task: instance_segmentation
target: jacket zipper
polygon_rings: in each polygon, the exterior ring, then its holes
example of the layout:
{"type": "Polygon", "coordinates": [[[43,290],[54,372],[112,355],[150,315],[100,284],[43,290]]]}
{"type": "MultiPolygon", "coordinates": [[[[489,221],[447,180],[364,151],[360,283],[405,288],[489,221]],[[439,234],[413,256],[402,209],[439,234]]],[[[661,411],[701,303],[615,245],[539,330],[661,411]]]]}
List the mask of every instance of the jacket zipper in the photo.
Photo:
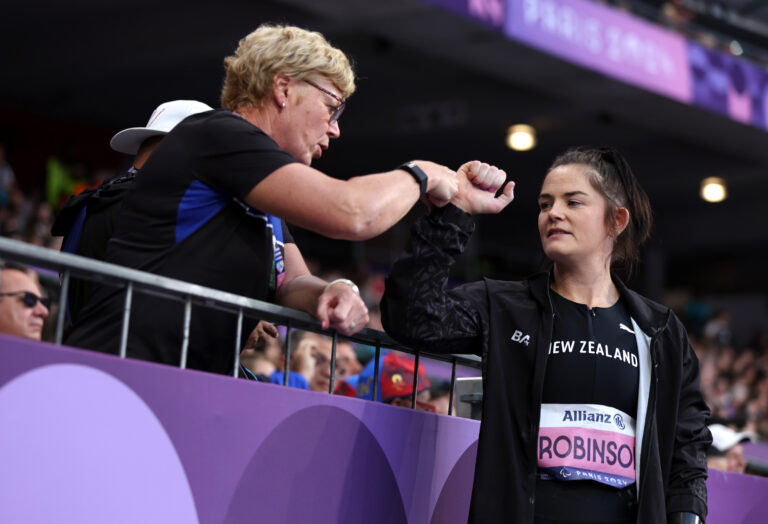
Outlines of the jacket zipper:
{"type": "Polygon", "coordinates": [[[643,457],[647,460],[648,456],[648,448],[651,436],[650,433],[651,420],[655,418],[656,397],[658,378],[657,371],[658,363],[655,357],[655,352],[656,342],[663,329],[656,332],[652,337],[650,342],[649,351],[651,362],[651,375],[649,396],[644,427],[643,440],[641,447],[641,456],[639,459],[642,466],[641,478],[639,479],[638,490],[638,515],[640,508],[640,495],[646,483],[648,466],[643,457]]]}
{"type": "Polygon", "coordinates": [[[528,475],[530,488],[528,494],[528,523],[533,524],[535,517],[535,500],[538,463],[537,458],[538,436],[540,417],[541,399],[543,392],[543,381],[548,355],[548,348],[551,343],[555,315],[551,300],[549,293],[547,293],[550,314],[547,341],[541,365],[541,373],[537,373],[534,378],[534,385],[536,398],[534,400],[534,408],[538,409],[539,413],[532,417],[533,421],[530,426],[530,433],[532,452],[532,465],[528,475]]]}

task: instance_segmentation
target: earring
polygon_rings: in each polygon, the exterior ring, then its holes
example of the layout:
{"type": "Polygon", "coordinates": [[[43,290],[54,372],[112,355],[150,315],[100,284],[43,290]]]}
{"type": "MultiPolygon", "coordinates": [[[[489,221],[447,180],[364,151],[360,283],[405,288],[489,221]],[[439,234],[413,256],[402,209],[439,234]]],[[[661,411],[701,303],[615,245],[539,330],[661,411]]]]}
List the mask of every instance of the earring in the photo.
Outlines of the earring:
{"type": "Polygon", "coordinates": [[[286,103],[284,100],[282,103],[282,107],[284,108],[286,107],[286,103]]]}

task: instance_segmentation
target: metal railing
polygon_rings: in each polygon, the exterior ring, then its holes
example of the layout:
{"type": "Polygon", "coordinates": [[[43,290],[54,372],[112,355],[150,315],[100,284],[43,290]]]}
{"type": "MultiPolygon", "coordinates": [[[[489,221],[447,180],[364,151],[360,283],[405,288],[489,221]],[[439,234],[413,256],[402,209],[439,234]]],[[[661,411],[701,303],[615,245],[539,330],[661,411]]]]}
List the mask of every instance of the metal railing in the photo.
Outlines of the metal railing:
{"type": "MultiPolygon", "coordinates": [[[[288,386],[288,367],[291,357],[291,330],[298,329],[326,334],[332,337],[331,373],[329,393],[334,393],[336,363],[336,347],[340,335],[333,329],[323,330],[315,317],[300,311],[222,291],[109,263],[44,248],[0,237],[0,258],[59,272],[61,284],[58,313],[55,322],[54,343],[62,345],[65,322],[67,301],[71,278],[100,282],[105,285],[125,287],[124,305],[118,355],[122,358],[127,357],[128,334],[133,296],[136,292],[152,294],[184,303],[184,315],[179,368],[186,369],[192,305],[196,305],[237,314],[237,324],[233,347],[234,357],[233,376],[238,376],[244,315],[287,326],[285,365],[283,385],[288,386]]],[[[418,387],[419,356],[426,355],[433,359],[451,363],[452,367],[450,387],[449,414],[453,412],[457,365],[480,368],[480,358],[473,355],[449,355],[428,353],[400,344],[383,332],[366,328],[351,336],[341,336],[346,340],[375,347],[373,382],[373,400],[376,401],[379,376],[379,363],[382,347],[415,355],[411,408],[415,407],[418,387]]]]}

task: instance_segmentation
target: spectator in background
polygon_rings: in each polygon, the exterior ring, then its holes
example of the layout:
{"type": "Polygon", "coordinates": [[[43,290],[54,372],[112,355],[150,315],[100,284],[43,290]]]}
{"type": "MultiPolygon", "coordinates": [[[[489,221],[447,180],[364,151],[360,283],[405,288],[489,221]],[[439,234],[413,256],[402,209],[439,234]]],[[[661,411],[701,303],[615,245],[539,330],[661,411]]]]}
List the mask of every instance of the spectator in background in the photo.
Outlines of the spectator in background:
{"type": "MultiPolygon", "coordinates": [[[[135,127],[124,129],[113,136],[109,144],[114,150],[135,156],[132,167],[125,174],[111,178],[103,183],[96,189],[88,189],[70,197],[62,207],[50,230],[53,235],[64,237],[62,251],[100,260],[106,260],[107,242],[113,236],[124,198],[135,185],[135,176],[162,140],[177,124],[193,114],[213,110],[209,105],[193,100],[176,100],[161,104],[154,110],[145,127],[135,127]]],[[[83,279],[71,278],[67,312],[71,324],[77,323],[82,308],[101,284],[83,279]]]]}
{"type": "MultiPolygon", "coordinates": [[[[412,404],[414,377],[415,359],[409,355],[400,354],[393,351],[384,356],[380,366],[381,374],[381,402],[391,405],[410,408],[412,404]]],[[[416,409],[435,413],[435,407],[430,403],[431,397],[430,391],[431,383],[426,374],[423,365],[419,364],[416,403],[416,409]]]]}
{"type": "Polygon", "coordinates": [[[7,160],[5,146],[1,141],[0,144],[0,209],[4,208],[10,203],[11,193],[15,185],[15,176],[13,170],[7,160]]]}
{"type": "Polygon", "coordinates": [[[717,469],[737,473],[745,473],[747,463],[744,456],[742,442],[751,440],[750,435],[744,432],[738,432],[722,424],[710,424],[708,427],[712,435],[712,444],[707,452],[707,463],[709,468],[717,469]]]}
{"type": "MultiPolygon", "coordinates": [[[[300,372],[306,379],[310,390],[329,393],[331,373],[331,361],[333,345],[333,338],[313,332],[296,330],[292,334],[291,371],[300,372]]],[[[350,342],[342,339],[337,339],[336,358],[336,368],[335,383],[359,371],[360,365],[350,342]]],[[[278,383],[283,376],[277,376],[278,383]]]]}
{"type": "Polygon", "coordinates": [[[241,357],[260,356],[270,361],[275,366],[273,372],[284,367],[284,359],[281,347],[281,342],[279,336],[279,332],[276,326],[269,322],[261,320],[249,336],[242,350],[241,357]]]}
{"type": "MultiPolygon", "coordinates": [[[[378,401],[396,405],[410,407],[413,387],[415,359],[409,355],[383,349],[379,357],[379,377],[376,396],[378,401]]],[[[356,380],[356,394],[357,398],[372,400],[375,364],[375,359],[371,359],[362,370],[356,380]]],[[[420,362],[418,378],[417,408],[421,402],[423,410],[434,412],[436,408],[429,403],[431,399],[430,387],[431,383],[422,364],[420,362]]]]}
{"type": "Polygon", "coordinates": [[[704,327],[703,334],[706,339],[715,342],[719,348],[723,348],[732,344],[732,331],[730,325],[730,315],[728,311],[724,310],[720,310],[715,313],[714,317],[709,320],[704,327]]]}
{"type": "MultiPolygon", "coordinates": [[[[440,381],[433,381],[430,391],[430,404],[435,407],[435,412],[439,414],[448,415],[449,413],[450,397],[450,382],[442,380],[440,381]]],[[[454,401],[450,415],[454,416],[456,413],[456,405],[454,401]]]]}
{"type": "Polygon", "coordinates": [[[261,320],[256,327],[251,333],[245,344],[239,356],[240,362],[240,369],[239,376],[243,378],[257,378],[257,380],[265,382],[271,382],[271,375],[277,371],[277,364],[267,357],[265,350],[276,346],[280,352],[280,348],[279,333],[276,326],[269,322],[261,320]]]}
{"type": "Polygon", "coordinates": [[[45,320],[48,315],[50,303],[47,298],[42,298],[42,290],[36,273],[23,265],[8,262],[0,264],[0,333],[40,341],[45,320]]]}

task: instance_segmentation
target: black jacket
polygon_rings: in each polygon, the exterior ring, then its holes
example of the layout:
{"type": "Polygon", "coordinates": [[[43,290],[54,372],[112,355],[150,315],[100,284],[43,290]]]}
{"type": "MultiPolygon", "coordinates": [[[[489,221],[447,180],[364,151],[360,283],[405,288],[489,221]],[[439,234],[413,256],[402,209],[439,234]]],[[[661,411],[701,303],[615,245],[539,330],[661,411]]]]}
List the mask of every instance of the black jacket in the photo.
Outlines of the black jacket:
{"type": "MultiPolygon", "coordinates": [[[[469,520],[476,523],[533,523],[537,469],[536,448],[544,373],[554,316],[549,299],[549,273],[540,273],[525,281],[509,282],[486,279],[446,291],[445,287],[454,258],[461,253],[473,230],[475,221],[451,204],[416,222],[406,255],[397,262],[387,280],[382,305],[383,323],[387,332],[396,339],[428,352],[471,353],[481,355],[484,390],[483,412],[469,520]]],[[[638,351],[645,354],[640,367],[641,382],[637,418],[637,442],[641,449],[638,461],[638,523],[665,523],[668,513],[691,512],[707,517],[706,451],[712,439],[705,422],[709,412],[700,391],[698,362],[681,323],[670,310],[631,291],[614,278],[637,329],[638,351]]]]}
{"type": "MultiPolygon", "coordinates": [[[[134,186],[136,170],[103,182],[97,189],[86,189],[77,195],[71,196],[59,211],[51,231],[54,236],[64,236],[62,251],[67,252],[102,261],[106,260],[107,245],[114,232],[125,196],[134,186]]],[[[98,282],[84,279],[71,278],[68,299],[68,318],[71,324],[75,324],[78,320],[82,309],[100,285],[98,282]]]]}

